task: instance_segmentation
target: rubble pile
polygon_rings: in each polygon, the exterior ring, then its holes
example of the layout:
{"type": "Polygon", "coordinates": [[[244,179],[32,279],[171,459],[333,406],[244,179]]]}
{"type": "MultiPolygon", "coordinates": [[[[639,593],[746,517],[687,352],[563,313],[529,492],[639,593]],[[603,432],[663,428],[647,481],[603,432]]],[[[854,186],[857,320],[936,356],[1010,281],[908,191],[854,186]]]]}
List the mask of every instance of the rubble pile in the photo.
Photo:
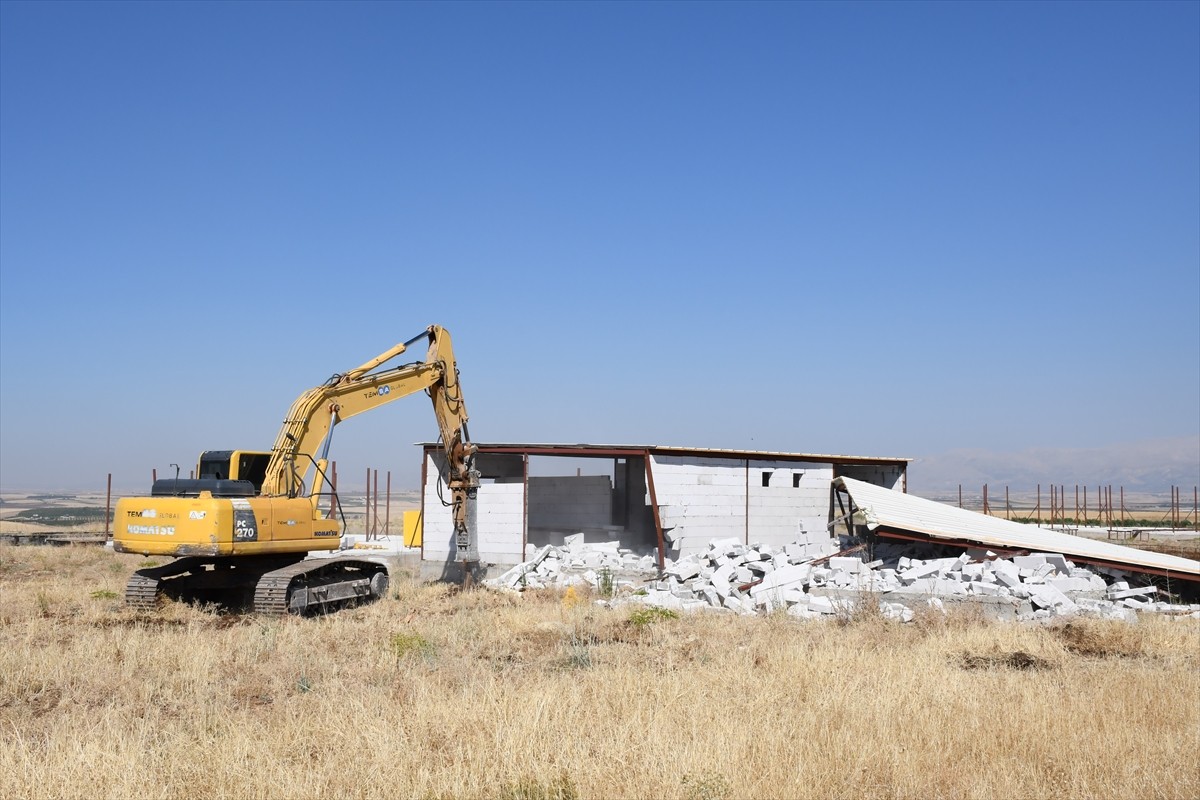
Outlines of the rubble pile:
{"type": "Polygon", "coordinates": [[[487,585],[512,589],[559,587],[584,584],[597,588],[635,588],[644,586],[648,575],[657,575],[657,562],[653,555],[635,555],[632,550],[619,547],[619,542],[584,543],[584,533],[565,536],[563,548],[548,545],[541,547],[531,559],[510,569],[496,578],[485,581],[487,585]]]}
{"type": "Polygon", "coordinates": [[[1174,605],[1156,600],[1158,589],[1143,576],[1103,567],[1080,568],[1061,554],[1039,553],[1002,558],[987,550],[968,550],[954,557],[927,557],[935,551],[930,545],[875,543],[868,562],[864,545],[848,548],[834,540],[795,543],[779,548],[727,539],[711,541],[704,552],[667,562],[660,576],[654,556],[636,554],[613,543],[585,543],[582,534],[566,537],[563,547],[543,546],[533,558],[486,583],[510,589],[588,585],[613,596],[612,604],[637,603],[679,610],[721,609],[742,614],[781,611],[802,618],[818,618],[853,611],[861,602],[877,602],[883,615],[909,622],[916,608],[968,602],[979,604],[987,615],[1003,619],[1032,620],[1079,614],[1132,621],[1138,612],[1184,614],[1200,619],[1200,605],[1174,605]]]}

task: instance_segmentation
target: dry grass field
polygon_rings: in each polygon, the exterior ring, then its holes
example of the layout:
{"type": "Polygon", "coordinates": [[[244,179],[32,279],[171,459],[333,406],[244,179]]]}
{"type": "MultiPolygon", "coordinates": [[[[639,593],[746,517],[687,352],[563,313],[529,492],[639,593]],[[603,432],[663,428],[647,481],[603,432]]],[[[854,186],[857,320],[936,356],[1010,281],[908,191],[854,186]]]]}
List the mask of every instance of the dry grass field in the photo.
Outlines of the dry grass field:
{"type": "Polygon", "coordinates": [[[123,611],[119,598],[126,576],[141,560],[90,548],[0,547],[0,796],[28,798],[321,798],[682,798],[693,800],[728,798],[1197,798],[1200,790],[1200,622],[1151,619],[1136,625],[1090,622],[1045,627],[995,624],[964,616],[923,615],[907,626],[866,614],[826,623],[704,614],[681,618],[600,607],[573,592],[515,596],[399,581],[387,601],[318,618],[262,618],[171,604],[151,616],[123,611]]]}

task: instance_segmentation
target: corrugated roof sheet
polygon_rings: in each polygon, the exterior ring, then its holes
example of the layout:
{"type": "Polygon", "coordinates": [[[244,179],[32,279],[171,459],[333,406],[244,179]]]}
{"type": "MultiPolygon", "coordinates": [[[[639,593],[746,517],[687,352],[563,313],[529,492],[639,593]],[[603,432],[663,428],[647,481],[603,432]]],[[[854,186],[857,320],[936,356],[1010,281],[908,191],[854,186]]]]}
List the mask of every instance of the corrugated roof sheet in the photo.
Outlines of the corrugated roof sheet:
{"type": "MultiPolygon", "coordinates": [[[[633,452],[649,451],[664,454],[688,454],[700,456],[769,460],[790,460],[832,463],[854,463],[858,462],[905,465],[913,459],[905,457],[883,457],[745,450],[658,445],[566,443],[475,442],[480,449],[547,450],[562,451],[568,455],[573,451],[610,451],[619,450],[633,452]]],[[[418,442],[419,447],[437,447],[437,442],[418,442]]]]}
{"type": "Polygon", "coordinates": [[[872,531],[879,528],[920,533],[933,538],[964,541],[1000,548],[1059,553],[1079,559],[1126,565],[1133,569],[1157,570],[1200,578],[1200,561],[1138,549],[1059,532],[981,514],[843,477],[834,481],[835,487],[844,488],[872,531]]]}

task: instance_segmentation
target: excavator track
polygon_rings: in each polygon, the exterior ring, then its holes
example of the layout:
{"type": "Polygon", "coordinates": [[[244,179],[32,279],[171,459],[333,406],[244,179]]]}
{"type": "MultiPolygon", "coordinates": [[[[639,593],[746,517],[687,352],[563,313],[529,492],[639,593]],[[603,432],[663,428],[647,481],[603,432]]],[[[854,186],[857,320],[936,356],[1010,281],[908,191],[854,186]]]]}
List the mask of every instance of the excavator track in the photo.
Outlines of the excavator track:
{"type": "Polygon", "coordinates": [[[286,557],[224,559],[203,557],[183,557],[163,566],[138,570],[127,582],[124,601],[132,610],[154,612],[163,596],[185,601],[214,601],[264,614],[278,615],[334,608],[349,603],[379,598],[386,594],[390,579],[386,566],[378,562],[346,557],[302,560],[286,557]],[[240,596],[251,601],[244,606],[232,599],[240,596]]]}
{"type": "Polygon", "coordinates": [[[203,559],[191,557],[179,558],[164,566],[138,570],[130,578],[125,589],[125,604],[133,609],[146,612],[155,610],[158,606],[164,579],[171,578],[198,568],[204,563],[203,559]]]}
{"type": "Polygon", "coordinates": [[[156,609],[158,604],[158,596],[160,580],[151,576],[135,573],[128,581],[125,591],[125,604],[132,609],[139,611],[152,611],[156,609]]]}
{"type": "Polygon", "coordinates": [[[388,585],[388,573],[384,564],[354,558],[309,559],[268,572],[261,577],[254,591],[253,610],[257,613],[276,615],[291,613],[299,614],[325,607],[377,598],[385,595],[388,585]]]}

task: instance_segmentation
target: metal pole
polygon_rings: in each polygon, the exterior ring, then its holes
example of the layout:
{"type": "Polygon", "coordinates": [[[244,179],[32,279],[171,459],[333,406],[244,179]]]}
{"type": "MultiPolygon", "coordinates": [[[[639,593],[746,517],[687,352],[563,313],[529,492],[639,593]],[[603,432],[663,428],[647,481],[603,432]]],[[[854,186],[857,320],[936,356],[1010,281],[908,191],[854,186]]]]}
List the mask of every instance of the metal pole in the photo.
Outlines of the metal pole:
{"type": "Polygon", "coordinates": [[[378,469],[374,470],[373,515],[373,523],[372,528],[375,540],[379,538],[378,491],[378,469]]]}
{"type": "Polygon", "coordinates": [[[391,480],[390,469],[386,474],[386,490],[385,513],[385,517],[383,529],[383,533],[386,537],[389,533],[390,517],[390,486],[391,480]]]}
{"type": "Polygon", "coordinates": [[[110,534],[111,506],[111,491],[112,477],[110,472],[107,477],[106,509],[105,520],[105,535],[106,541],[110,534]]]}
{"type": "Polygon", "coordinates": [[[958,486],[958,506],[960,509],[963,507],[962,496],[962,486],[960,483],[958,486]]]}
{"type": "Polygon", "coordinates": [[[662,524],[657,499],[653,475],[651,453],[647,449],[644,453],[646,475],[651,503],[653,520],[655,524],[658,547],[658,567],[661,573],[665,565],[665,545],[662,524]]]}
{"type": "Polygon", "coordinates": [[[983,512],[986,516],[990,513],[989,509],[988,496],[988,485],[985,483],[983,486],[983,512]]]}
{"type": "Polygon", "coordinates": [[[364,517],[364,530],[367,541],[371,540],[370,518],[371,498],[371,470],[368,466],[366,473],[366,493],[364,517]]]}
{"type": "Polygon", "coordinates": [[[1119,487],[1120,493],[1120,509],[1122,525],[1124,525],[1126,520],[1126,513],[1124,500],[1124,496],[1123,485],[1119,487]]]}
{"type": "Polygon", "coordinates": [[[1037,498],[1036,515],[1037,525],[1041,526],[1041,488],[1039,483],[1037,487],[1037,498]]]}
{"type": "Polygon", "coordinates": [[[337,464],[335,460],[330,463],[330,480],[332,496],[330,507],[330,518],[337,518],[340,507],[340,501],[337,492],[337,464]]]}
{"type": "Polygon", "coordinates": [[[522,495],[522,559],[527,559],[528,533],[528,505],[529,456],[527,452],[522,455],[523,472],[522,479],[523,492],[522,495]]]}

